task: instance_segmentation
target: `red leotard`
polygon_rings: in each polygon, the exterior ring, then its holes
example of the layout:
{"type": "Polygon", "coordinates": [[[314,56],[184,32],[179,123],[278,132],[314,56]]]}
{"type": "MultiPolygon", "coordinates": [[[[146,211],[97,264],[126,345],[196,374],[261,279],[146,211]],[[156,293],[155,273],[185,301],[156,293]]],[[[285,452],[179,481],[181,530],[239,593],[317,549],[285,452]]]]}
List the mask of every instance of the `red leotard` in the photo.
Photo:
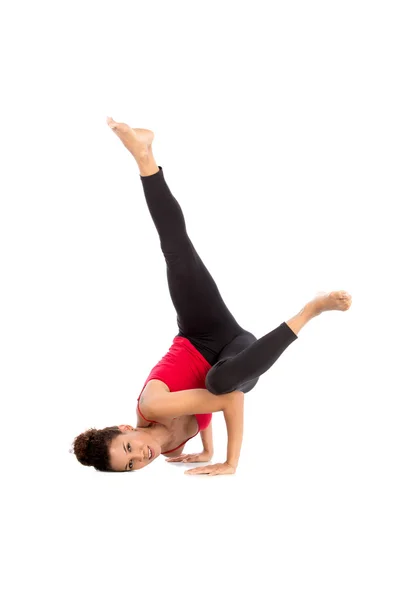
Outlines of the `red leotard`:
{"type": "MultiPolygon", "coordinates": [[[[151,371],[143,386],[138,398],[137,411],[142,418],[149,422],[157,422],[146,419],[142,414],[139,408],[139,400],[144,388],[150,380],[155,379],[163,381],[168,387],[171,392],[192,389],[206,389],[205,382],[206,375],[211,368],[211,365],[191,343],[188,339],[180,336],[175,336],[173,343],[169,350],[151,371]]],[[[212,414],[195,414],[198,425],[198,430],[195,436],[202,430],[206,429],[210,423],[212,418],[212,414]]],[[[162,454],[166,454],[172,452],[184,445],[192,438],[190,438],[177,447],[162,454]]]]}

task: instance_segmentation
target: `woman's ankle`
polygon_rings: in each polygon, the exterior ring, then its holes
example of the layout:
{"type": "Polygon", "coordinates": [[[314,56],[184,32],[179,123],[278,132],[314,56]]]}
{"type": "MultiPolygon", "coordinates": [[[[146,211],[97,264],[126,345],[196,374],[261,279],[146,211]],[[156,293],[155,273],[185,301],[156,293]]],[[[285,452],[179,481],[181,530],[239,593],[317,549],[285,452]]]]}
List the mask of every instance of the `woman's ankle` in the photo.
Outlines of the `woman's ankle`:
{"type": "Polygon", "coordinates": [[[319,314],[315,309],[315,306],[311,303],[307,303],[299,313],[294,317],[285,322],[295,334],[298,335],[301,329],[313,318],[319,314]]]}
{"type": "Polygon", "coordinates": [[[153,156],[151,148],[147,152],[143,152],[138,156],[135,157],[136,161],[138,165],[141,176],[150,176],[158,172],[159,168],[153,156]]]}

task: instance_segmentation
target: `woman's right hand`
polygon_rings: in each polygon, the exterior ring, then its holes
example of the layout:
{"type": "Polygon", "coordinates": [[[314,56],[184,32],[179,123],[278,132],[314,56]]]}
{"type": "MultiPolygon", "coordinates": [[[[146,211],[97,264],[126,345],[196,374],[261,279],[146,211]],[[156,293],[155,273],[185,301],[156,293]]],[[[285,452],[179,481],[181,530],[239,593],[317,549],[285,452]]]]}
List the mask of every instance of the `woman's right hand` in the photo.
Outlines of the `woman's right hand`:
{"type": "Polygon", "coordinates": [[[211,460],[213,455],[212,452],[207,451],[203,450],[203,452],[195,454],[183,454],[177,457],[169,458],[166,459],[167,462],[177,462],[190,463],[203,462],[207,462],[211,460]]]}

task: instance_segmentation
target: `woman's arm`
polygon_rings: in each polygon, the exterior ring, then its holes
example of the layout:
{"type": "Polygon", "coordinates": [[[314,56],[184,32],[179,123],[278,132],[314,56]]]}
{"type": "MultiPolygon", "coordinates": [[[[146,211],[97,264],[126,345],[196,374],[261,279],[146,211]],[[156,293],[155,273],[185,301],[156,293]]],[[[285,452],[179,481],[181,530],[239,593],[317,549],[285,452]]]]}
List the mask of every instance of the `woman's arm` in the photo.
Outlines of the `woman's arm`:
{"type": "Polygon", "coordinates": [[[237,467],[241,449],[243,434],[244,393],[239,392],[224,409],[224,414],[228,435],[228,441],[227,458],[226,462],[188,470],[186,473],[191,475],[206,474],[210,475],[229,474],[235,474],[237,467]]]}
{"type": "Polygon", "coordinates": [[[200,433],[203,445],[203,450],[210,455],[210,460],[212,457],[214,452],[213,445],[212,423],[211,421],[209,425],[204,431],[203,429],[200,433]]]}
{"type": "Polygon", "coordinates": [[[145,392],[140,399],[140,407],[146,418],[154,420],[173,418],[185,415],[205,414],[223,411],[236,396],[244,394],[242,392],[234,391],[230,393],[221,395],[215,395],[205,389],[191,389],[176,392],[160,391],[145,392]]]}
{"type": "Polygon", "coordinates": [[[221,395],[215,395],[204,389],[193,389],[176,392],[154,392],[150,395],[143,396],[141,400],[143,408],[148,418],[153,420],[177,417],[184,415],[201,414],[223,411],[228,433],[227,461],[222,465],[211,465],[190,470],[191,474],[203,473],[216,474],[227,472],[226,465],[230,467],[229,472],[235,472],[239,459],[243,435],[244,392],[236,391],[221,395]]]}
{"type": "Polygon", "coordinates": [[[228,437],[227,458],[226,462],[236,470],[239,460],[243,437],[244,405],[244,393],[240,392],[240,395],[237,395],[226,407],[224,411],[224,416],[226,424],[228,437]]]}

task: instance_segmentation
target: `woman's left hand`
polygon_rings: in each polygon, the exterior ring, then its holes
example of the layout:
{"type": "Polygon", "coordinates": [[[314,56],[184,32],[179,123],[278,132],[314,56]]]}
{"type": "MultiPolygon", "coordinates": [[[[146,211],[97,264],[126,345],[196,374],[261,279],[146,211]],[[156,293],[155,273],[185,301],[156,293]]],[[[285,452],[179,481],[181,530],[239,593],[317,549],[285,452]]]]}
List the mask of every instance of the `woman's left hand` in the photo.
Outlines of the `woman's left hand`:
{"type": "Polygon", "coordinates": [[[224,463],[220,463],[203,467],[199,467],[187,470],[185,474],[193,475],[204,474],[214,476],[214,475],[233,474],[236,472],[236,468],[226,462],[224,463]]]}

